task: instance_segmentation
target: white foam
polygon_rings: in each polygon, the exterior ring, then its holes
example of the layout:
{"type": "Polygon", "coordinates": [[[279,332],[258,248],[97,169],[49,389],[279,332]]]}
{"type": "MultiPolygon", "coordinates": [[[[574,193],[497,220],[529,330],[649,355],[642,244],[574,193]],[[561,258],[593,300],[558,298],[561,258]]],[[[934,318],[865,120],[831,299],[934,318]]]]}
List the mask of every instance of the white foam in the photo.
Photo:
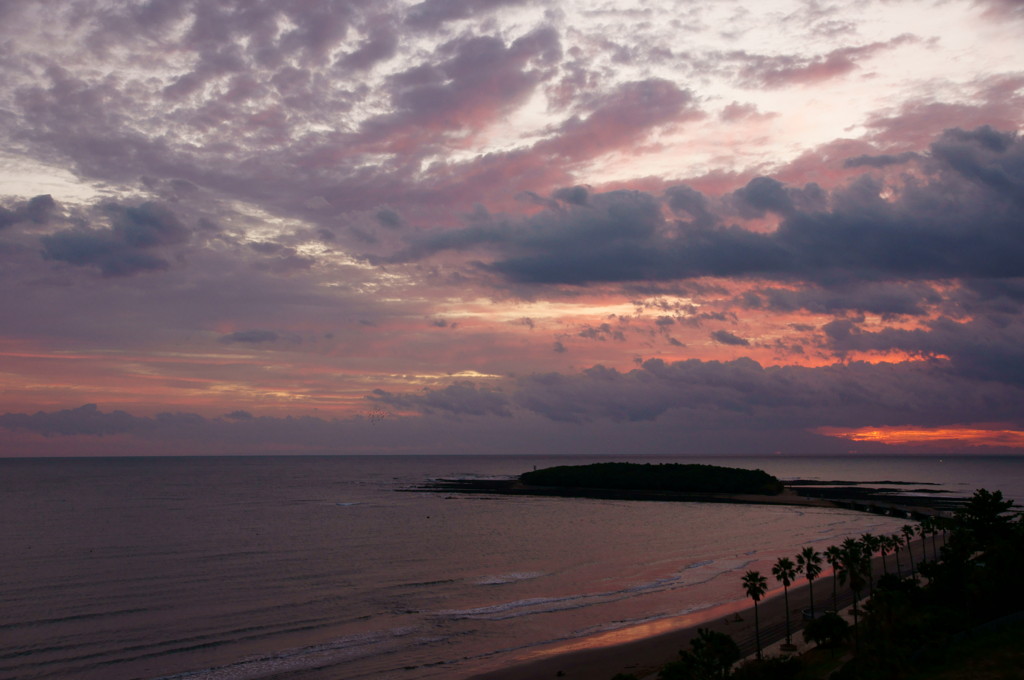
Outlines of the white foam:
{"type": "Polygon", "coordinates": [[[500,585],[538,578],[546,574],[543,572],[514,572],[504,574],[484,576],[472,582],[478,585],[500,585]]]}

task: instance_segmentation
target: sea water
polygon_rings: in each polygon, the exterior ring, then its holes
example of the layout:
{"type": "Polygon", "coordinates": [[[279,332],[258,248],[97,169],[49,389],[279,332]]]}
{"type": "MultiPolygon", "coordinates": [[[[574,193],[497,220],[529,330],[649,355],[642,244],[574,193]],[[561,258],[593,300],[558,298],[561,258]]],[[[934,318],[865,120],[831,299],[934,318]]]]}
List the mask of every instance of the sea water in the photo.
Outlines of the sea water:
{"type": "MultiPolygon", "coordinates": [[[[744,598],[739,578],[747,568],[768,573],[773,560],[809,544],[821,549],[862,533],[894,532],[906,521],[841,510],[769,506],[406,493],[398,491],[434,478],[508,477],[536,467],[598,460],[589,458],[473,457],[283,457],[0,460],[0,678],[248,680],[266,677],[320,680],[464,678],[588,636],[701,611],[744,598]]],[[[1024,499],[1024,461],[1019,458],[791,458],[679,460],[761,468],[784,479],[897,481],[967,497],[976,488],[1002,489],[1010,498],[1024,499]]]]}

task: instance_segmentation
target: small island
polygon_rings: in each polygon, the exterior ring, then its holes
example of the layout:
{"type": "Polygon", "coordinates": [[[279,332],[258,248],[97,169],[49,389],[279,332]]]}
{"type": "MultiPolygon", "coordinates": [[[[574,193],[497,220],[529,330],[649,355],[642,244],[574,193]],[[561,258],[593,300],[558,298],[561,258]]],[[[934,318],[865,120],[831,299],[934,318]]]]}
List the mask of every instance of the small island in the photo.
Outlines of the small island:
{"type": "Polygon", "coordinates": [[[621,500],[811,505],[829,507],[831,502],[821,499],[803,498],[786,488],[780,480],[760,470],[751,470],[703,464],[603,462],[590,464],[557,466],[523,473],[516,479],[439,479],[414,488],[399,489],[404,491],[513,495],[551,496],[621,500]]]}
{"type": "Polygon", "coordinates": [[[635,491],[718,493],[748,494],[773,496],[782,493],[784,486],[777,478],[761,470],[751,470],[703,464],[604,462],[591,464],[558,466],[522,473],[518,479],[524,486],[565,487],[583,489],[609,489],[635,491]]]}
{"type": "Polygon", "coordinates": [[[928,482],[885,482],[791,480],[784,483],[777,478],[759,469],[753,470],[705,464],[601,462],[581,465],[566,465],[531,470],[511,479],[436,479],[419,486],[396,490],[410,492],[445,492],[453,494],[480,494],[546,496],[623,500],[787,505],[840,508],[917,519],[955,511],[966,499],[946,496],[946,492],[922,488],[900,491],[899,486],[928,486],[928,482]]]}

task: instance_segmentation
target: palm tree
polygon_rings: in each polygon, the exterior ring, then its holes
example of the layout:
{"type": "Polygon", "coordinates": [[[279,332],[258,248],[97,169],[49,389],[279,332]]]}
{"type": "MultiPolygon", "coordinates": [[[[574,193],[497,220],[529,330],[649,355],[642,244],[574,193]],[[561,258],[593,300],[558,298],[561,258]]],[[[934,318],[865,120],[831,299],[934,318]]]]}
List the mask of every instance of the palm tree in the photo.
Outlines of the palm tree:
{"type": "Polygon", "coordinates": [[[883,570],[884,574],[888,574],[886,559],[888,552],[892,550],[891,537],[887,536],[878,537],[879,544],[878,545],[883,564],[883,570]]]}
{"type": "Polygon", "coordinates": [[[869,597],[873,597],[873,572],[872,555],[880,548],[880,538],[868,533],[864,533],[861,537],[860,541],[864,549],[864,563],[866,567],[867,582],[869,587],[869,597]]]}
{"type": "Polygon", "coordinates": [[[743,576],[742,581],[747,595],[753,599],[755,612],[755,634],[757,653],[757,657],[760,661],[762,654],[759,630],[759,624],[758,603],[767,590],[767,580],[758,571],[750,570],[743,576]]]}
{"type": "Polygon", "coordinates": [[[860,591],[866,583],[867,561],[870,556],[862,542],[854,538],[848,538],[841,544],[840,567],[840,578],[844,581],[849,580],[854,599],[854,609],[856,609],[860,591]]]}
{"type": "Polygon", "coordinates": [[[929,529],[927,525],[927,519],[924,519],[915,527],[916,533],[921,539],[921,546],[922,556],[919,564],[922,563],[927,562],[927,543],[926,538],[929,532],[929,529]]]}
{"type": "Polygon", "coordinates": [[[811,617],[815,619],[815,612],[813,596],[813,582],[820,574],[822,570],[822,556],[811,546],[805,546],[796,557],[798,567],[798,571],[804,572],[808,581],[811,617]]]}
{"type": "Polygon", "coordinates": [[[790,610],[788,600],[788,587],[796,577],[797,573],[796,565],[789,557],[780,557],[772,568],[772,574],[784,585],[784,593],[786,613],[786,645],[791,645],[790,622],[790,610]]]}
{"type": "Polygon", "coordinates": [[[838,612],[837,595],[837,588],[839,572],[839,566],[841,559],[841,550],[838,546],[832,545],[827,548],[825,552],[825,559],[833,569],[833,611],[838,612]]]}
{"type": "Polygon", "coordinates": [[[935,537],[939,535],[939,523],[937,517],[928,517],[921,523],[922,527],[928,526],[928,534],[930,534],[932,538],[932,559],[939,562],[939,547],[935,542],[935,537]]]}
{"type": "Polygon", "coordinates": [[[865,584],[867,568],[870,558],[870,554],[861,542],[853,538],[844,539],[841,547],[840,568],[840,576],[845,582],[848,578],[853,597],[854,635],[855,647],[858,647],[858,631],[859,615],[858,602],[860,598],[860,592],[865,584]]]}
{"type": "Polygon", "coordinates": [[[897,567],[897,574],[900,579],[902,579],[902,571],[900,561],[899,559],[900,549],[903,544],[903,538],[898,534],[894,534],[889,537],[891,545],[893,546],[897,567]]]}
{"type": "Polygon", "coordinates": [[[915,534],[915,528],[910,524],[902,526],[901,531],[906,538],[906,544],[911,573],[911,577],[914,578],[915,574],[914,558],[911,543],[915,534]]]}

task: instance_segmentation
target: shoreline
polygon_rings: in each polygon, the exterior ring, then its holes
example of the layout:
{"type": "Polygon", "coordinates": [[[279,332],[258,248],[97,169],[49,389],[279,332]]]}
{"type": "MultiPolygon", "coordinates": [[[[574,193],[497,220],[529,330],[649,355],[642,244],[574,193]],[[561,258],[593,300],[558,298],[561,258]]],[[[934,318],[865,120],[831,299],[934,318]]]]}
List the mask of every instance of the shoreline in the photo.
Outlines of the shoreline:
{"type": "Polygon", "coordinates": [[[826,482],[821,485],[801,484],[786,485],[781,493],[774,495],[727,493],[639,490],[527,485],[516,479],[477,480],[455,479],[440,479],[418,486],[396,489],[400,492],[530,496],[664,502],[693,502],[735,504],[782,505],[804,507],[837,508],[918,520],[952,511],[968,500],[963,498],[911,495],[884,489],[857,486],[861,482],[826,482]]]}
{"type": "MultiPolygon", "coordinates": [[[[657,673],[664,664],[679,659],[679,650],[688,649],[699,628],[706,628],[731,635],[747,658],[756,652],[754,606],[747,597],[688,614],[545,646],[520,655],[507,665],[466,676],[465,680],[541,680],[545,678],[565,678],[569,680],[611,680],[617,673],[632,674],[642,680],[657,673]]],[[[785,600],[783,588],[776,582],[758,605],[762,649],[785,639],[785,600]]],[[[802,641],[802,610],[809,607],[810,589],[805,578],[789,589],[791,636],[794,641],[802,641]]],[[[832,571],[827,571],[814,581],[815,611],[832,609],[832,571]]],[[[850,606],[853,599],[849,589],[839,585],[838,601],[840,612],[850,606]]],[[[882,572],[880,556],[876,555],[872,562],[876,580],[882,572]]],[[[921,538],[912,542],[913,550],[919,550],[921,538]]],[[[895,565],[889,556],[890,573],[895,565]]],[[[737,592],[743,591],[737,580],[737,592]]]]}

